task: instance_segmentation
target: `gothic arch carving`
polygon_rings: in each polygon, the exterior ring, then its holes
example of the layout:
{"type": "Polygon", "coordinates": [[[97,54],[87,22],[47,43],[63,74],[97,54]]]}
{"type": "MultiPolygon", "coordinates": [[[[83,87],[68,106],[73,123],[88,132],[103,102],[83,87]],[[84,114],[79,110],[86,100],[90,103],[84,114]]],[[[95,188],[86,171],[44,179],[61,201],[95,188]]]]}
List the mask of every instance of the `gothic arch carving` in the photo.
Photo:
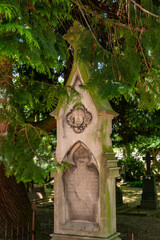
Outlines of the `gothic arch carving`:
{"type": "Polygon", "coordinates": [[[70,221],[89,222],[96,222],[97,211],[98,209],[99,187],[99,175],[98,170],[96,165],[96,161],[93,156],[93,155],[86,146],[85,144],[79,141],[75,144],[72,147],[67,153],[64,160],[71,163],[70,168],[64,172],[63,177],[64,191],[67,208],[68,208],[69,218],[70,221]]]}

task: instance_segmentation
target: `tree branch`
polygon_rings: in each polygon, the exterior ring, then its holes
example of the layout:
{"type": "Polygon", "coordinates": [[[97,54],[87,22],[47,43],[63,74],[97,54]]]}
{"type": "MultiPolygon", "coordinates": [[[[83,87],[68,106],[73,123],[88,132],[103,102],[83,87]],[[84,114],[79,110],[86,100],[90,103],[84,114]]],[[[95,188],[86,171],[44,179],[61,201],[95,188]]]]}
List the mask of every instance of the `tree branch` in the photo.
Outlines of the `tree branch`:
{"type": "MultiPolygon", "coordinates": [[[[138,28],[134,28],[129,25],[124,24],[119,22],[116,22],[112,20],[109,18],[105,18],[105,22],[106,21],[113,24],[113,25],[117,25],[117,26],[125,28],[129,30],[141,32],[141,29],[137,27],[138,28]]],[[[85,6],[81,4],[80,6],[81,8],[82,9],[87,13],[91,14],[95,16],[100,19],[102,19],[104,18],[100,15],[89,9],[85,8],[85,6]]],[[[79,7],[79,3],[75,0],[71,0],[71,1],[79,7]]]]}
{"type": "Polygon", "coordinates": [[[9,125],[9,120],[5,120],[1,123],[0,124],[0,135],[5,134],[7,132],[9,125]]]}
{"type": "Polygon", "coordinates": [[[152,12],[149,11],[145,9],[139,4],[134,1],[135,0],[130,0],[132,3],[144,12],[154,17],[159,18],[160,18],[160,16],[157,15],[152,13],[152,12]]]}
{"type": "Polygon", "coordinates": [[[56,119],[54,117],[48,116],[47,118],[41,121],[37,122],[31,122],[29,123],[35,127],[37,127],[47,132],[49,132],[54,129],[56,128],[56,119]]]}

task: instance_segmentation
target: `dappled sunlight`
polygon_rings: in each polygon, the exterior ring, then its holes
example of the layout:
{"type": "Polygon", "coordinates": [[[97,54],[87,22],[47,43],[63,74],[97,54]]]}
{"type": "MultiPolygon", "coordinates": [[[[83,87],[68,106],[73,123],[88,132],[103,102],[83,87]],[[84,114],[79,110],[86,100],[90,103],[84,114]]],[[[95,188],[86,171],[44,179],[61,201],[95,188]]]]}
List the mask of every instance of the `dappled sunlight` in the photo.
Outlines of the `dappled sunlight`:
{"type": "Polygon", "coordinates": [[[136,194],[141,194],[142,192],[142,190],[136,190],[138,189],[134,190],[136,189],[132,190],[128,189],[129,190],[123,190],[124,193],[131,193],[135,194],[136,191],[136,194]]]}
{"type": "Polygon", "coordinates": [[[122,184],[121,189],[123,193],[123,202],[124,204],[139,205],[140,203],[142,191],[142,188],[136,187],[138,188],[127,186],[129,185],[123,185],[122,184]]]}
{"type": "Polygon", "coordinates": [[[125,196],[124,195],[123,200],[126,201],[130,202],[137,201],[139,200],[139,196],[136,195],[131,197],[129,196],[125,196]]]}
{"type": "MultiPolygon", "coordinates": [[[[118,183],[117,185],[121,188],[123,195],[122,194],[123,198],[123,202],[124,204],[133,205],[139,205],[141,200],[142,192],[142,188],[138,187],[131,187],[127,184],[122,184],[122,185],[118,183]]],[[[160,201],[160,186],[158,183],[156,187],[157,191],[157,196],[160,201]]]]}

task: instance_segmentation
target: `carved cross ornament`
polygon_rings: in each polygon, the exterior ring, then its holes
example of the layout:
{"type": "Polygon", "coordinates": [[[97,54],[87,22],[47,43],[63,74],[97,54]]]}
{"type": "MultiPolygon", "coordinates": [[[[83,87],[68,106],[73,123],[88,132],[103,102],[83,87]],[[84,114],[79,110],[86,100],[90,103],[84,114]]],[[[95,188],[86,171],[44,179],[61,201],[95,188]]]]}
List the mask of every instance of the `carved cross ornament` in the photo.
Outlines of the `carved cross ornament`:
{"type": "Polygon", "coordinates": [[[83,106],[85,105],[80,105],[82,106],[74,106],[72,110],[68,113],[67,112],[66,119],[67,123],[68,123],[75,133],[82,133],[84,131],[88,124],[90,124],[92,119],[92,114],[83,106]]]}

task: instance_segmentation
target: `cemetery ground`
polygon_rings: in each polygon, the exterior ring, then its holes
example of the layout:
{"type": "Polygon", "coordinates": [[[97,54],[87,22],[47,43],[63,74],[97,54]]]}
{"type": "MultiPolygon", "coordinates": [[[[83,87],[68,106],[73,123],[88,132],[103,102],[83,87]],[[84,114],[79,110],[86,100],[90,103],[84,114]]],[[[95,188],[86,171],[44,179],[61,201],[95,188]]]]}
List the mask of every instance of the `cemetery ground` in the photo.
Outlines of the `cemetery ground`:
{"type": "MultiPolygon", "coordinates": [[[[160,240],[160,209],[156,210],[143,210],[138,207],[140,204],[142,191],[142,187],[130,187],[128,183],[120,184],[123,194],[123,205],[118,207],[117,208],[117,227],[119,232],[121,232],[121,240],[160,240]]],[[[36,238],[37,239],[49,240],[49,233],[53,233],[53,205],[54,193],[53,189],[47,189],[47,201],[37,201],[36,213],[36,217],[38,220],[39,225],[38,228],[38,234],[36,238]]],[[[160,183],[157,183],[157,193],[160,201],[160,183]]]]}
{"type": "MultiPolygon", "coordinates": [[[[131,187],[126,183],[122,184],[118,184],[121,185],[121,189],[123,193],[123,205],[118,207],[117,208],[117,227],[119,232],[121,232],[121,236],[122,240],[128,240],[132,239],[137,240],[160,240],[160,209],[156,210],[140,209],[139,205],[141,200],[142,188],[140,187],[131,187]]],[[[157,189],[157,194],[160,201],[160,183],[157,183],[156,187],[157,189]]]]}

